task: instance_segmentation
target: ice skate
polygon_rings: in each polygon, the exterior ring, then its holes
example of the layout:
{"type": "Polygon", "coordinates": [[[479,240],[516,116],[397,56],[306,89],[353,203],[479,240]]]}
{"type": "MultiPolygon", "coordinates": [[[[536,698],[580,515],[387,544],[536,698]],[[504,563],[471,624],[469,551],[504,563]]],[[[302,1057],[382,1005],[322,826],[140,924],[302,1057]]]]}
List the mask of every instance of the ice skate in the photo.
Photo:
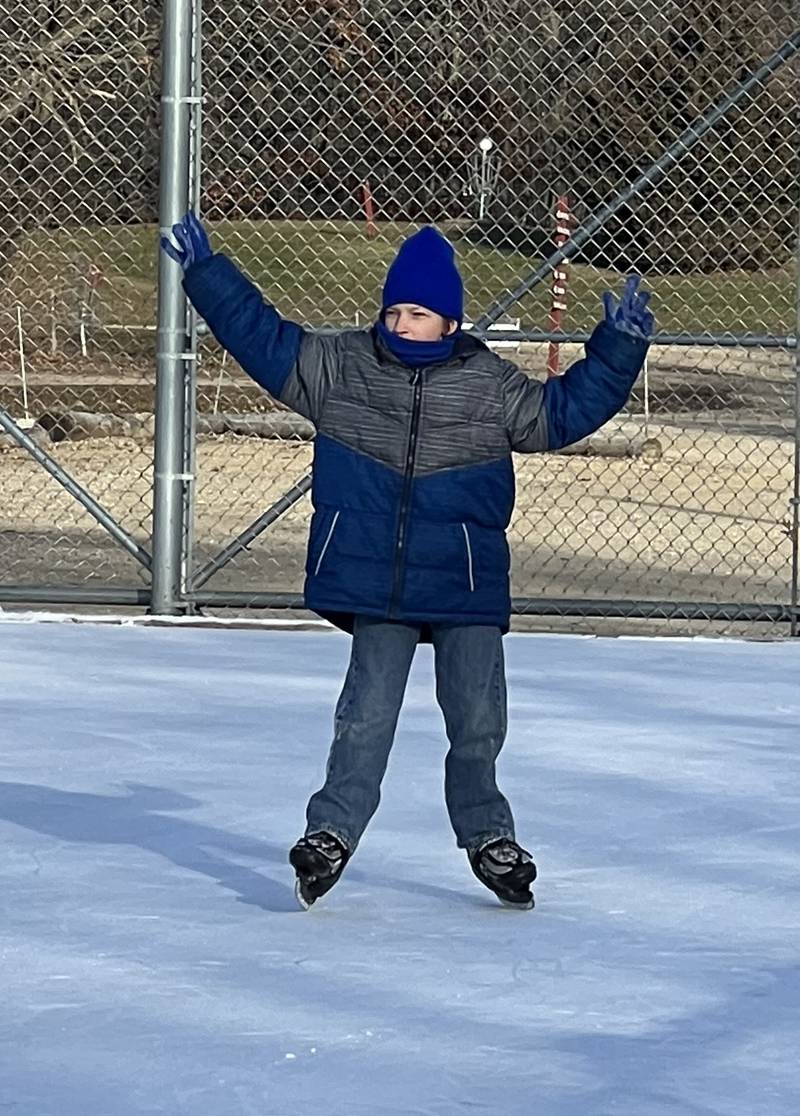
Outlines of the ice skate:
{"type": "Polygon", "coordinates": [[[296,872],[295,894],[301,906],[306,910],[318,899],[329,891],[337,881],[349,857],[348,851],[340,841],[330,833],[322,831],[303,836],[291,849],[289,859],[296,872]]]}
{"type": "Polygon", "coordinates": [[[486,843],[469,853],[469,860],[474,873],[483,884],[495,893],[504,905],[519,909],[531,909],[535,905],[531,885],[536,878],[537,871],[531,855],[514,841],[507,838],[500,838],[486,843]]]}

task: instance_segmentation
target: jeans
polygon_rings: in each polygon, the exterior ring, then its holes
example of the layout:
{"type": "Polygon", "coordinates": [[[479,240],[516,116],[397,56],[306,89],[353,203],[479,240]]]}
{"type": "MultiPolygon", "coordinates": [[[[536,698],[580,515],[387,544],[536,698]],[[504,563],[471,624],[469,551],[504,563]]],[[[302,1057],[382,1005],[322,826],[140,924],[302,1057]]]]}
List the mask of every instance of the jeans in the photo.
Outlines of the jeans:
{"type": "MultiPolygon", "coordinates": [[[[306,833],[326,830],[339,838],[352,853],[380,802],[380,784],[385,773],[410,670],[420,633],[419,626],[382,621],[356,616],[349,668],[335,712],[335,733],[328,760],[325,784],[308,802],[306,833]]],[[[445,761],[445,801],[459,847],[469,850],[493,838],[514,838],[514,824],[509,804],[496,785],[495,764],[505,738],[507,726],[507,704],[502,635],[499,627],[432,625],[437,701],[443,713],[450,746],[445,761]]]]}

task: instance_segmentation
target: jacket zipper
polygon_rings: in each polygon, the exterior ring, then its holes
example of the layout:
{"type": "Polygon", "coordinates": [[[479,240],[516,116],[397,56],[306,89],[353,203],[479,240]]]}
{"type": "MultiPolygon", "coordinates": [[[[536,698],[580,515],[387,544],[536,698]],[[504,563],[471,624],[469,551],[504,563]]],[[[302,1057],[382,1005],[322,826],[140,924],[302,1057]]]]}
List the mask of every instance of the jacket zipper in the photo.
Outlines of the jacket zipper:
{"type": "Polygon", "coordinates": [[[409,381],[413,388],[412,416],[411,420],[405,465],[403,490],[401,500],[395,551],[395,558],[393,584],[389,611],[390,617],[396,610],[401,592],[404,562],[404,551],[413,475],[421,407],[422,382],[420,369],[415,369],[410,377],[409,381]]]}

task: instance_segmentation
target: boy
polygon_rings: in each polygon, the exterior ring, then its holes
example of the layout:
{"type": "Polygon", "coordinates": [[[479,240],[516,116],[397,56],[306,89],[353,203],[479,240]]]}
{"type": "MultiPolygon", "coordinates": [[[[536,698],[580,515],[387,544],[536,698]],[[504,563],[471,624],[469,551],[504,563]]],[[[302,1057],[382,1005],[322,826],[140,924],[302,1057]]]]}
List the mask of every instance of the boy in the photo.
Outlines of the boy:
{"type": "Polygon", "coordinates": [[[324,785],[308,802],[306,833],[290,851],[299,902],[307,907],[335,885],[375,811],[414,652],[420,639],[433,642],[437,693],[450,745],[445,764],[445,797],[451,824],[477,878],[508,905],[530,909],[536,869],[531,855],[516,842],[511,808],[495,782],[495,764],[506,735],[506,689],[502,641],[510,620],[508,526],[514,502],[513,452],[552,451],[589,435],[623,407],[644,360],[654,322],[636,276],[628,279],[620,303],[604,294],[605,316],[586,345],[586,358],[542,385],[462,331],[463,289],[451,244],[432,227],[424,227],[404,242],[386,275],[380,318],[373,328],[319,335],[283,319],[224,255],[213,254],[201,223],[190,213],[172,230],[179,247],[162,237],[163,249],[184,268],[184,290],[220,342],[261,386],[312,422],[316,430],[312,494],[313,511],[306,568],[306,606],[353,634],[350,664],[335,715],[335,730],[324,785]]]}

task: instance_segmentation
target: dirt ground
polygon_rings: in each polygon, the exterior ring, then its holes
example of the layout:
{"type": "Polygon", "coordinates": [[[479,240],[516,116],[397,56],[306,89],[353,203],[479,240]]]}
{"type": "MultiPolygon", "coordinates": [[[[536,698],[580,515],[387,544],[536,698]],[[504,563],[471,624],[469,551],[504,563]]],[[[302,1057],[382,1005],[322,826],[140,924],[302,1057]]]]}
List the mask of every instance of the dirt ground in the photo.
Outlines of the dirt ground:
{"type": "MultiPolygon", "coordinates": [[[[792,356],[762,350],[654,350],[649,367],[647,403],[640,383],[628,415],[610,424],[605,433],[643,451],[632,457],[547,455],[517,457],[518,503],[511,531],[514,594],[530,598],[789,603],[792,566],[792,503],[794,479],[794,369],[792,356]]],[[[148,576],[24,450],[0,449],[0,588],[23,585],[145,586],[148,576]]],[[[194,550],[197,566],[215,554],[308,471],[311,444],[226,436],[200,438],[198,448],[194,550]]],[[[145,547],[149,547],[153,443],[124,437],[51,444],[46,451],[145,547]]],[[[300,593],[309,508],[306,496],[207,584],[206,588],[300,593]]],[[[140,376],[94,377],[89,390],[66,373],[50,371],[29,395],[30,411],[59,405],[102,410],[118,403],[134,385],[137,406],[152,386],[140,376]]],[[[270,406],[231,371],[222,380],[208,375],[201,383],[201,399],[217,399],[219,409],[270,406]]],[[[570,630],[637,629],[636,623],[570,620],[570,630]]],[[[530,346],[522,361],[538,372],[543,360],[543,348],[530,346]]],[[[0,390],[14,391],[13,377],[0,368],[0,390]]],[[[536,627],[559,627],[559,622],[536,620],[536,627]]]]}

